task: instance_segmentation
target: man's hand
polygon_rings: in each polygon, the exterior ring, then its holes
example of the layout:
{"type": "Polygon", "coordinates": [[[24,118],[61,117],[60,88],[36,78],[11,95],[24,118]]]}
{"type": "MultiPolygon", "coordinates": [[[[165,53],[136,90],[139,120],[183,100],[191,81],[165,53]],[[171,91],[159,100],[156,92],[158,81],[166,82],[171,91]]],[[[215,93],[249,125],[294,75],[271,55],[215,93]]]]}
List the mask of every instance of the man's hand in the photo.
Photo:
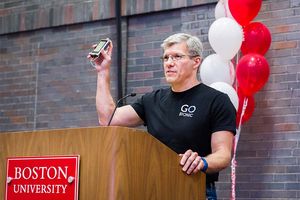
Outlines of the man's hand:
{"type": "Polygon", "coordinates": [[[203,162],[197,152],[193,152],[192,150],[188,150],[183,154],[179,154],[180,158],[181,156],[180,165],[182,166],[182,170],[188,174],[188,175],[192,173],[196,173],[202,169],[204,165],[203,162]]]}
{"type": "MultiPolygon", "coordinates": [[[[93,58],[92,58],[90,54],[86,57],[92,62],[93,62],[93,65],[96,69],[99,72],[107,69],[108,71],[111,63],[111,58],[113,46],[112,41],[110,41],[109,44],[108,48],[106,50],[102,50],[100,53],[99,57],[93,58]]],[[[96,48],[97,44],[96,44],[91,47],[96,48]]]]}
{"type": "MultiPolygon", "coordinates": [[[[228,166],[230,165],[231,157],[232,142],[234,137],[232,133],[233,132],[225,131],[217,131],[212,134],[211,143],[212,153],[208,155],[205,156],[205,159],[208,163],[209,168],[205,169],[205,173],[215,173],[220,171],[224,169],[228,166]]],[[[187,150],[184,154],[179,154],[180,158],[181,156],[180,163],[181,167],[182,165],[182,170],[188,174],[194,173],[198,172],[204,168],[204,163],[200,156],[195,152],[191,150],[187,150]]]]}

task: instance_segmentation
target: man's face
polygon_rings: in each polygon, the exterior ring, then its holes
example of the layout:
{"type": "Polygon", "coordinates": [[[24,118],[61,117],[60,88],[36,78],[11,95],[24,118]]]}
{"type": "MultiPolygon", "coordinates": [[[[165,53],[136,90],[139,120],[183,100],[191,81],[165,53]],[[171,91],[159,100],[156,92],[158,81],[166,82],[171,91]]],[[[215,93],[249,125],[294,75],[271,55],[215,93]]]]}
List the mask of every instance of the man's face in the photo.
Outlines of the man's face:
{"type": "Polygon", "coordinates": [[[173,86],[183,86],[190,83],[191,80],[195,80],[196,78],[197,68],[200,63],[196,63],[193,57],[190,57],[187,47],[186,43],[184,42],[180,42],[182,43],[175,44],[165,49],[163,56],[163,61],[164,71],[166,79],[167,82],[173,86]]]}

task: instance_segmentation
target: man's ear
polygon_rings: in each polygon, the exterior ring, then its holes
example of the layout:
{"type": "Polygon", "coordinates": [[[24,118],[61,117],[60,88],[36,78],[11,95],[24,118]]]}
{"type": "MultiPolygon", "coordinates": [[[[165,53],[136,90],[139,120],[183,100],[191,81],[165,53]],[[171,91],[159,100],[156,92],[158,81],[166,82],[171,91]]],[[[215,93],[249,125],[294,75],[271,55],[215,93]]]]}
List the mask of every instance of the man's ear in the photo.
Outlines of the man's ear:
{"type": "Polygon", "coordinates": [[[202,61],[202,58],[199,56],[198,56],[194,58],[195,64],[194,68],[200,68],[200,65],[202,61]]]}

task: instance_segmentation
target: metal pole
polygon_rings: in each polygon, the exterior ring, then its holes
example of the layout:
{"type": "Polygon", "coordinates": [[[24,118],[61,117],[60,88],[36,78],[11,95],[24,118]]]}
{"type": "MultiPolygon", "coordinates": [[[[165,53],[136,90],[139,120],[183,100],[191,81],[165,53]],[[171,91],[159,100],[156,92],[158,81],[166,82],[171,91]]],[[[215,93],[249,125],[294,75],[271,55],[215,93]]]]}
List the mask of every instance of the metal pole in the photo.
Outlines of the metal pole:
{"type": "Polygon", "coordinates": [[[123,97],[123,90],[122,81],[123,83],[122,76],[122,33],[121,14],[121,4],[120,0],[115,0],[115,6],[116,20],[117,38],[117,72],[118,90],[118,94],[117,99],[119,99],[123,97]]]}

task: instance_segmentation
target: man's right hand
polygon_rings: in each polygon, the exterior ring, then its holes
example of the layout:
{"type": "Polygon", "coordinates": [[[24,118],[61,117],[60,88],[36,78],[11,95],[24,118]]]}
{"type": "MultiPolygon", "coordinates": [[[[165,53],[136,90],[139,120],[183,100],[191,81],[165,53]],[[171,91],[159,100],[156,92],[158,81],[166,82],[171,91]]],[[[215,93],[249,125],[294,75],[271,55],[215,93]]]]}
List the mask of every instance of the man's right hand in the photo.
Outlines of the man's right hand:
{"type": "MultiPolygon", "coordinates": [[[[111,63],[111,58],[113,46],[112,41],[110,41],[108,48],[106,50],[102,50],[100,53],[99,57],[93,58],[92,58],[90,54],[87,57],[90,61],[94,63],[94,65],[95,69],[99,72],[109,70],[111,63]]],[[[92,46],[94,47],[92,48],[96,48],[97,44],[96,44],[92,46]]]]}

